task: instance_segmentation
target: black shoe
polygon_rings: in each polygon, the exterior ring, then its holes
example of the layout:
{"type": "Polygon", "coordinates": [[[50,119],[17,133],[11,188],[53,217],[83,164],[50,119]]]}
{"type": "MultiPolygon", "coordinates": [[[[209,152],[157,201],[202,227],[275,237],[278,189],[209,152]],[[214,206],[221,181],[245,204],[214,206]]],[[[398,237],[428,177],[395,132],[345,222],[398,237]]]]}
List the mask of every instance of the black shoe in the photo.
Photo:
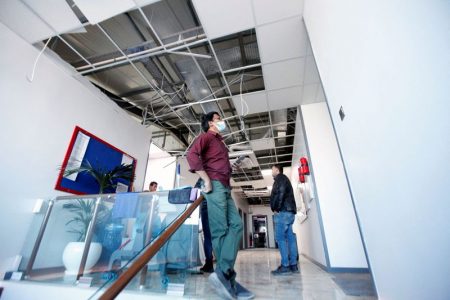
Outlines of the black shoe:
{"type": "Polygon", "coordinates": [[[290,267],[280,266],[275,270],[271,271],[271,274],[276,276],[279,275],[288,275],[292,274],[290,267]]]}
{"type": "Polygon", "coordinates": [[[235,290],[232,285],[230,279],[227,279],[220,269],[216,267],[216,269],[208,278],[209,283],[211,284],[214,289],[219,295],[221,297],[224,299],[232,300],[236,298],[236,294],[235,290]]]}
{"type": "Polygon", "coordinates": [[[298,266],[299,265],[292,265],[289,267],[292,273],[300,273],[298,266]]]}
{"type": "Polygon", "coordinates": [[[205,273],[210,273],[214,272],[214,268],[212,262],[207,262],[209,261],[205,262],[204,266],[200,268],[200,272],[201,271],[205,273]]]}
{"type": "Polygon", "coordinates": [[[255,296],[253,293],[241,285],[239,282],[235,281],[234,282],[234,287],[236,296],[238,300],[249,300],[254,298],[255,296]]]}

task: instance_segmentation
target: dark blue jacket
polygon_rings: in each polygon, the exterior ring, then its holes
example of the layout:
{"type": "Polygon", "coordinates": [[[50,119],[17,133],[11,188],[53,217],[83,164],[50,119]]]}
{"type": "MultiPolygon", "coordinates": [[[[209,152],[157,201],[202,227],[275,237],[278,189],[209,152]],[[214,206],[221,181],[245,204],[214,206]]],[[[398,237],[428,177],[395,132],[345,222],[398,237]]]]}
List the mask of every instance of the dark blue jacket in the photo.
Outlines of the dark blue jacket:
{"type": "Polygon", "coordinates": [[[292,186],[287,176],[283,174],[279,174],[274,178],[274,182],[270,198],[270,203],[272,211],[277,212],[287,211],[296,214],[297,210],[292,186]]]}

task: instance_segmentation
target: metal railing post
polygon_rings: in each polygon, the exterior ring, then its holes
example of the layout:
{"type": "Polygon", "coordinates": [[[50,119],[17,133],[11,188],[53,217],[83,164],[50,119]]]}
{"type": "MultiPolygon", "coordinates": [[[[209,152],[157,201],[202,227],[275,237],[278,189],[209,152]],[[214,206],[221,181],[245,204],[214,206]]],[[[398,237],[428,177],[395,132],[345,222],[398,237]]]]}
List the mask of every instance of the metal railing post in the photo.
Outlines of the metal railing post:
{"type": "Polygon", "coordinates": [[[48,207],[38,233],[38,235],[28,262],[25,273],[26,277],[28,278],[32,269],[34,263],[45,231],[55,200],[51,199],[50,201],[49,199],[48,207]]]}
{"type": "MultiPolygon", "coordinates": [[[[155,208],[157,201],[153,195],[151,202],[149,213],[148,217],[147,230],[144,247],[150,243],[152,238],[152,227],[155,208]]],[[[140,288],[143,288],[145,285],[147,273],[147,266],[144,266],[141,272],[140,281],[140,288]]]]}
{"type": "Polygon", "coordinates": [[[102,199],[102,196],[98,196],[96,200],[96,201],[92,218],[89,224],[86,235],[84,248],[82,258],[80,264],[79,270],[77,275],[76,280],[79,280],[80,277],[83,276],[88,255],[91,244],[92,239],[93,237],[95,224],[98,216],[99,211],[99,207],[101,203],[102,199]]]}

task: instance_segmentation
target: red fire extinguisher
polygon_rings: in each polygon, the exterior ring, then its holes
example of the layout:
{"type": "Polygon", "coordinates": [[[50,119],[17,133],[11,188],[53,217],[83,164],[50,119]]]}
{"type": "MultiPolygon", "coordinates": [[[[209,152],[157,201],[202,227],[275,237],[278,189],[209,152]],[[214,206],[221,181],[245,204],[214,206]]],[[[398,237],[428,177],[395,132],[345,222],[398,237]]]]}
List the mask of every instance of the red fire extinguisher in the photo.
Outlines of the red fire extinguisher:
{"type": "Polygon", "coordinates": [[[310,173],[308,163],[306,158],[305,157],[301,157],[303,158],[300,158],[300,166],[298,169],[299,179],[300,183],[305,183],[305,175],[309,175],[310,173]]]}
{"type": "Polygon", "coordinates": [[[301,158],[300,159],[300,163],[301,165],[300,170],[301,168],[301,173],[304,175],[309,175],[310,173],[307,159],[305,158],[307,157],[303,157],[301,158]]]}
{"type": "Polygon", "coordinates": [[[300,183],[305,183],[305,177],[303,173],[302,172],[302,168],[300,167],[302,166],[298,167],[298,171],[299,179],[300,183]]]}
{"type": "Polygon", "coordinates": [[[299,179],[300,183],[305,183],[305,176],[303,174],[299,174],[299,179]]]}

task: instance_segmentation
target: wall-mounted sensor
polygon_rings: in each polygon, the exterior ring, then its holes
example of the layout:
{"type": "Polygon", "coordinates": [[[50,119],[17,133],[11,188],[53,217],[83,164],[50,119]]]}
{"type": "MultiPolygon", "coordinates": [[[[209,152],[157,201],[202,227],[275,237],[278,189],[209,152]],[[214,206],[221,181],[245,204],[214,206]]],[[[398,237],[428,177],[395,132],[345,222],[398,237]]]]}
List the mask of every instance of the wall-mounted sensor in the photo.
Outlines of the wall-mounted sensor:
{"type": "Polygon", "coordinates": [[[339,114],[341,121],[343,121],[345,117],[345,115],[342,105],[339,110],[339,114]]]}

